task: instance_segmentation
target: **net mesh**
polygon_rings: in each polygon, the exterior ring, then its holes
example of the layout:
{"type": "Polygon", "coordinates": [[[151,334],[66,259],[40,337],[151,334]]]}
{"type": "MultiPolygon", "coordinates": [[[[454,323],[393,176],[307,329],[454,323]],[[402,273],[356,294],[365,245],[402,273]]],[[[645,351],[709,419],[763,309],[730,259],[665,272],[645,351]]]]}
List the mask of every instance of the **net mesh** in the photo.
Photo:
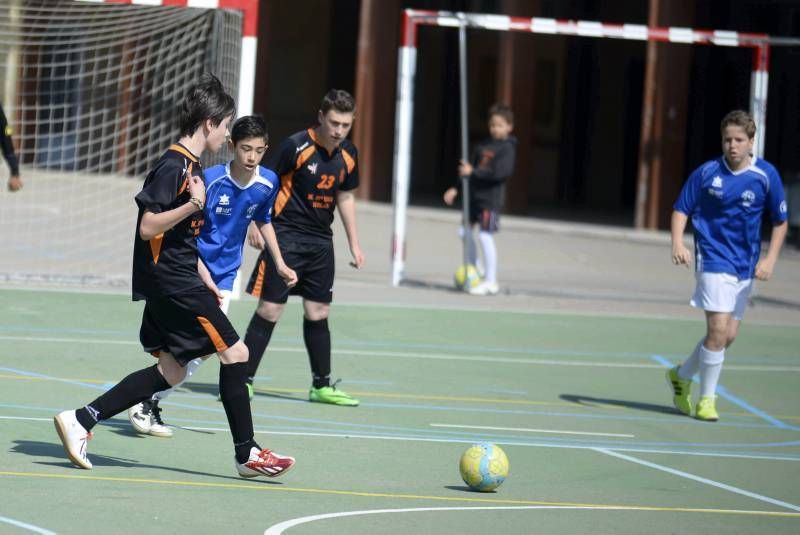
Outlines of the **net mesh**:
{"type": "MultiPolygon", "coordinates": [[[[229,93],[237,96],[241,41],[242,14],[238,11],[60,1],[0,0],[0,91],[20,163],[24,189],[14,194],[4,190],[9,168],[0,163],[0,233],[4,250],[0,257],[0,283],[107,287],[129,287],[136,207],[133,199],[151,165],[177,137],[177,111],[189,87],[206,71],[218,76],[229,93]]],[[[206,165],[226,160],[229,154],[203,155],[206,165]]]]}

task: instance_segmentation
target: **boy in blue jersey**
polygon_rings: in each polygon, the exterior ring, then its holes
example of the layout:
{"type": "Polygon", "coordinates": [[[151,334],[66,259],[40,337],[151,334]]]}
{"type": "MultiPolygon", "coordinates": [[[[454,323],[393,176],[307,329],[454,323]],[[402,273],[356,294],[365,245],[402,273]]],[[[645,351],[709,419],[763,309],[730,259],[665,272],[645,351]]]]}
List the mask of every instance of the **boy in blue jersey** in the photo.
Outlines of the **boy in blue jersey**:
{"type": "MultiPolygon", "coordinates": [[[[216,294],[223,312],[227,314],[235,278],[242,261],[242,250],[249,223],[253,221],[261,232],[264,241],[277,266],[278,273],[290,288],[295,285],[298,276],[284,263],[274,232],[271,228],[271,212],[280,184],[276,173],[259,165],[268,145],[267,129],[264,120],[257,116],[246,116],[237,120],[232,127],[230,140],[234,153],[234,160],[227,164],[220,164],[205,170],[204,179],[206,189],[205,222],[196,240],[200,258],[210,273],[213,284],[212,291],[216,294]]],[[[186,377],[175,387],[154,394],[151,399],[135,405],[128,410],[129,421],[138,432],[161,437],[171,437],[174,431],[162,421],[159,402],[189,378],[206,357],[200,357],[186,364],[186,377]]],[[[252,386],[248,383],[248,395],[252,400],[252,386]]]]}
{"type": "Polygon", "coordinates": [[[715,407],[715,393],[726,350],[734,341],[751,291],[753,277],[764,282],[770,278],[788,229],[787,208],[780,176],[772,165],[751,155],[756,128],[752,117],[747,112],[736,110],[726,115],[721,122],[723,156],[705,163],[690,175],[675,204],[671,222],[672,246],[672,263],[689,266],[692,254],[683,243],[683,234],[690,217],[694,226],[696,286],[690,305],[705,310],[707,332],[686,361],[667,372],[667,378],[672,388],[675,407],[684,414],[692,415],[690,388],[694,374],[700,372],[700,398],[695,408],[695,418],[705,421],[717,421],[719,417],[715,407]],[[770,213],[773,224],[767,256],[759,261],[761,247],[761,221],[765,209],[770,213]]]}

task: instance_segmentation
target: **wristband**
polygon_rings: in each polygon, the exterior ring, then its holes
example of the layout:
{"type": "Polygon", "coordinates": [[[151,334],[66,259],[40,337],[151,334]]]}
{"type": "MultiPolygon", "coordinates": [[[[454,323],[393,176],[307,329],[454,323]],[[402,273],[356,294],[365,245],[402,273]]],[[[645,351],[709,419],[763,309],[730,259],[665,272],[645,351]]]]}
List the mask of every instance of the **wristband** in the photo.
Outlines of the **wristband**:
{"type": "Polygon", "coordinates": [[[193,204],[201,211],[204,209],[204,202],[201,200],[195,197],[190,197],[189,202],[193,204]]]}

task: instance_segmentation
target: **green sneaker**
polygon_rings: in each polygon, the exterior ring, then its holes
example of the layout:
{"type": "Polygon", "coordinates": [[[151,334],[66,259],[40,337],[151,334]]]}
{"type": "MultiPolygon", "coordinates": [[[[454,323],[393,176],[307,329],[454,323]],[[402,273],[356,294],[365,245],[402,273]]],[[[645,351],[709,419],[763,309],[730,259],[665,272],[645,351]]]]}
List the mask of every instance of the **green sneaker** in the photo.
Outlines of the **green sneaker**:
{"type": "Polygon", "coordinates": [[[312,387],[309,392],[309,401],[314,402],[325,403],[343,406],[358,406],[360,402],[349,394],[336,388],[336,384],[340,381],[336,381],[333,385],[317,388],[312,387]]]}
{"type": "Polygon", "coordinates": [[[715,422],[720,418],[715,408],[715,404],[716,396],[705,396],[700,398],[697,404],[695,416],[699,420],[715,422]]]}
{"type": "Polygon", "coordinates": [[[678,371],[680,365],[670,368],[666,373],[666,378],[673,392],[673,402],[675,407],[682,413],[691,416],[691,387],[692,381],[683,379],[679,376],[678,371]]]}

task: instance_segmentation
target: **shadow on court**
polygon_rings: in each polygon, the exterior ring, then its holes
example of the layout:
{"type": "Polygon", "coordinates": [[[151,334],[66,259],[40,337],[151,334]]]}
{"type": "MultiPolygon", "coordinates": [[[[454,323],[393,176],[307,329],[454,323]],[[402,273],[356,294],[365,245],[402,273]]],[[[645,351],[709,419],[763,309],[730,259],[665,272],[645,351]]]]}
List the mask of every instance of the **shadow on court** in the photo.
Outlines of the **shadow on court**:
{"type": "Polygon", "coordinates": [[[653,412],[673,415],[677,414],[682,415],[674,406],[659,405],[635,401],[615,399],[603,398],[571,394],[561,394],[559,397],[563,400],[583,406],[589,407],[593,406],[608,405],[629,408],[642,411],[653,412]]]}
{"type": "MultiPolygon", "coordinates": [[[[254,397],[260,396],[279,399],[301,402],[307,402],[309,398],[304,394],[296,394],[260,388],[254,389],[254,397]]],[[[181,390],[197,394],[207,394],[217,399],[219,388],[216,383],[193,383],[187,382],[181,386],[181,390]]]]}
{"type": "MultiPolygon", "coordinates": [[[[14,453],[36,457],[56,458],[58,461],[35,460],[32,464],[68,468],[72,468],[82,473],[86,471],[77,468],[67,459],[66,454],[61,444],[37,441],[16,440],[10,449],[10,453],[14,453]]],[[[239,482],[246,480],[237,476],[227,476],[211,473],[178,468],[173,466],[146,464],[134,459],[113,457],[90,452],[89,458],[94,467],[148,468],[204,477],[208,477],[239,482]]],[[[256,483],[274,485],[283,485],[281,481],[262,479],[247,480],[256,483]]],[[[158,455],[154,451],[153,455],[158,455]]]]}
{"type": "Polygon", "coordinates": [[[474,490],[469,487],[465,485],[447,485],[442,488],[454,491],[463,492],[473,494],[494,494],[496,491],[481,492],[474,490]]]}

